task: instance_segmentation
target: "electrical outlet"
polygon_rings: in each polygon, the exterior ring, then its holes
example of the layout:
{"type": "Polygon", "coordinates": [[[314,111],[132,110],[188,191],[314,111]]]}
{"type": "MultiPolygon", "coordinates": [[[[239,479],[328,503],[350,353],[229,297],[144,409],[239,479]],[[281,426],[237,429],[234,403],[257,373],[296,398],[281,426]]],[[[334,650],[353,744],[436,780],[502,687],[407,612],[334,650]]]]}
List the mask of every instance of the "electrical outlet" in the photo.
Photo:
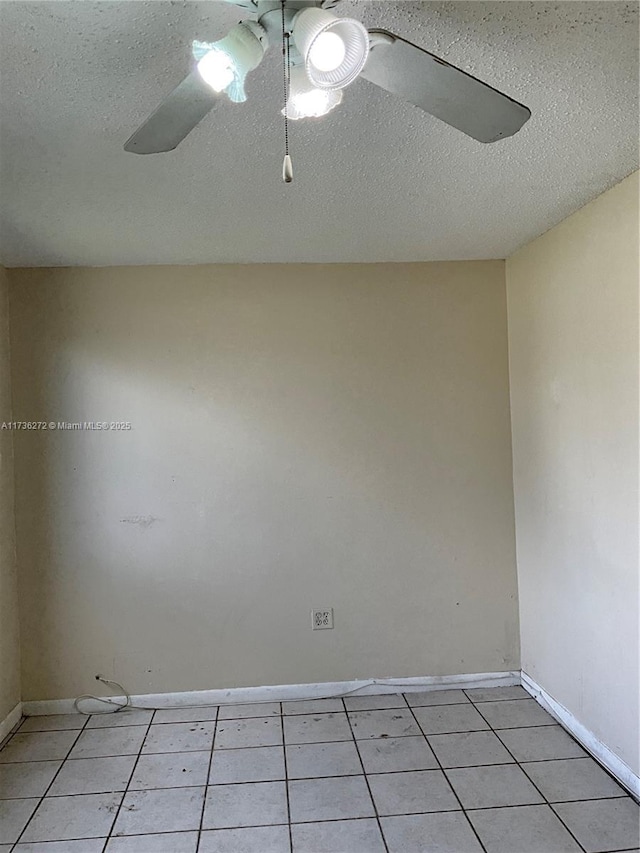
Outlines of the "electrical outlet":
{"type": "Polygon", "coordinates": [[[325,609],[312,610],[312,630],[333,629],[333,608],[325,609]]]}

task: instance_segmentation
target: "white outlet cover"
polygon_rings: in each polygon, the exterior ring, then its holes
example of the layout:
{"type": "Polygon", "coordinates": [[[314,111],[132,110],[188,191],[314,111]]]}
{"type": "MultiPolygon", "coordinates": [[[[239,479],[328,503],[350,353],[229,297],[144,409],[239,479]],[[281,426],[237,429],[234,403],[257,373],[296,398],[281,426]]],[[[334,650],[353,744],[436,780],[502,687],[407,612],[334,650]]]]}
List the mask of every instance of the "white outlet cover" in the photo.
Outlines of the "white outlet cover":
{"type": "Polygon", "coordinates": [[[323,609],[315,609],[311,611],[312,621],[312,630],[318,630],[331,629],[334,627],[333,622],[333,608],[325,608],[323,609]]]}

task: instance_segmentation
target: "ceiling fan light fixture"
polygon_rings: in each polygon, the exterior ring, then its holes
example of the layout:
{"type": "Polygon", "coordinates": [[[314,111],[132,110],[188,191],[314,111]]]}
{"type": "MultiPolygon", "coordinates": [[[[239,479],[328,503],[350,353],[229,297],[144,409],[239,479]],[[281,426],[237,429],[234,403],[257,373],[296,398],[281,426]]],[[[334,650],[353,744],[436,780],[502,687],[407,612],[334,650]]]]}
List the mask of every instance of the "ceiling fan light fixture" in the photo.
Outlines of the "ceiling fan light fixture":
{"type": "Polygon", "coordinates": [[[226,37],[212,43],[194,41],[192,47],[193,55],[197,62],[197,69],[203,80],[216,92],[225,92],[231,101],[238,103],[247,99],[244,87],[246,75],[260,64],[266,49],[266,31],[257,22],[247,21],[233,27],[226,37]]]}
{"type": "Polygon", "coordinates": [[[363,24],[353,18],[340,18],[323,9],[312,7],[301,10],[294,19],[293,28],[293,36],[296,47],[304,59],[304,64],[307,75],[314,86],[320,89],[342,89],[354,81],[363,69],[369,52],[369,34],[363,24]]]}
{"type": "Polygon", "coordinates": [[[325,116],[342,102],[343,95],[341,89],[331,90],[318,88],[309,80],[303,66],[299,65],[291,68],[289,96],[287,102],[287,117],[293,120],[325,116]]]}

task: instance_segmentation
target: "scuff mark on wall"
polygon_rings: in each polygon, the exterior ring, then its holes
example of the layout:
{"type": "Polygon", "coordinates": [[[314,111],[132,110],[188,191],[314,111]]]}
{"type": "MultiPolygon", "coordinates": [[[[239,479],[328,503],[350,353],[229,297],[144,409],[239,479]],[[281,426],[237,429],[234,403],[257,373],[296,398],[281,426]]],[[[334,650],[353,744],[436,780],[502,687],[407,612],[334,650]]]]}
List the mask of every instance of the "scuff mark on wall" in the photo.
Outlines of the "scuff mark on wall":
{"type": "Polygon", "coordinates": [[[137,516],[131,516],[120,519],[120,523],[135,525],[141,528],[146,529],[150,528],[155,523],[162,520],[162,519],[150,515],[144,516],[135,515],[137,516]]]}

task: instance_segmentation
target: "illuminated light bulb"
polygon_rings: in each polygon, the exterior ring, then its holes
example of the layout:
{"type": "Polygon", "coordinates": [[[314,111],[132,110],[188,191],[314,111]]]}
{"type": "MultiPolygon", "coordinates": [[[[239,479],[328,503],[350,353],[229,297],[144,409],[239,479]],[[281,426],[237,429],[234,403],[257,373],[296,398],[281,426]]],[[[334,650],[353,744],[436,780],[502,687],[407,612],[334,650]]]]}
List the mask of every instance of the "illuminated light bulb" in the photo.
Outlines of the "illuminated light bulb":
{"type": "Polygon", "coordinates": [[[294,66],[291,70],[289,96],[287,102],[287,117],[293,120],[323,116],[327,114],[342,102],[342,90],[317,89],[308,78],[303,66],[294,66]]]}
{"type": "Polygon", "coordinates": [[[220,51],[213,49],[204,55],[197,64],[198,71],[203,80],[216,92],[221,92],[229,86],[234,80],[234,71],[232,61],[228,55],[220,51]]]}
{"type": "Polygon", "coordinates": [[[333,71],[338,68],[344,61],[346,51],[344,41],[336,34],[329,31],[321,33],[314,41],[311,46],[309,51],[308,58],[309,62],[317,69],[322,72],[328,72],[333,71]]]}

